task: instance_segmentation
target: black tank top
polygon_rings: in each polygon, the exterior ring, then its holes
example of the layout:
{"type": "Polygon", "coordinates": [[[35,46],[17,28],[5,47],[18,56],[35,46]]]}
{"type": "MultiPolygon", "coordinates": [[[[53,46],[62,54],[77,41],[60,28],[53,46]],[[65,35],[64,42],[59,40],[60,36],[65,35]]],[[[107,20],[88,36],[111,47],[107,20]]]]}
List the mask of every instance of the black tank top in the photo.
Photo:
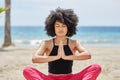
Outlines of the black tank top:
{"type": "MultiPolygon", "coordinates": [[[[62,58],[57,60],[49,62],[48,63],[48,68],[49,66],[48,71],[49,72],[55,74],[67,74],[72,72],[72,70],[73,60],[63,60],[62,58]]],[[[67,38],[67,45],[64,45],[64,49],[65,55],[72,55],[72,51],[70,49],[68,45],[69,41],[68,40],[70,39],[67,38]]],[[[54,46],[49,56],[56,56],[58,52],[58,46],[56,45],[55,44],[54,38],[53,41],[54,46]]]]}

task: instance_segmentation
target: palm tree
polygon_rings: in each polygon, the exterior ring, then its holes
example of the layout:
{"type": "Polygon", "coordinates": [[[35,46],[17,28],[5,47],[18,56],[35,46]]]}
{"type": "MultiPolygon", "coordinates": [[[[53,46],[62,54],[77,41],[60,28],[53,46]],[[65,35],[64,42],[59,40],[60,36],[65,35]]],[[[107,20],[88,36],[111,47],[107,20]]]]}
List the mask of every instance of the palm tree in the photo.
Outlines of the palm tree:
{"type": "Polygon", "coordinates": [[[4,8],[0,7],[0,14],[5,11],[9,9],[9,6],[7,6],[4,8]]]}
{"type": "Polygon", "coordinates": [[[5,11],[5,33],[4,42],[2,47],[6,47],[12,45],[13,45],[11,39],[11,34],[10,21],[10,13],[11,9],[10,4],[11,6],[11,0],[5,0],[5,5],[6,7],[9,6],[9,9],[5,11]]]}

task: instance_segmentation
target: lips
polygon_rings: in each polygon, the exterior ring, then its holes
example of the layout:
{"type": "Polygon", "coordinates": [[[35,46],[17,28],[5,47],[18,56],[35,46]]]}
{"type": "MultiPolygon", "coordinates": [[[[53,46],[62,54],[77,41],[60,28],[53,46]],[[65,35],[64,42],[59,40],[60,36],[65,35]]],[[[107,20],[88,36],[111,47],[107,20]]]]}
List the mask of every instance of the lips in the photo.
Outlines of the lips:
{"type": "Polygon", "coordinates": [[[62,31],[58,31],[58,33],[65,33],[62,31]]]}

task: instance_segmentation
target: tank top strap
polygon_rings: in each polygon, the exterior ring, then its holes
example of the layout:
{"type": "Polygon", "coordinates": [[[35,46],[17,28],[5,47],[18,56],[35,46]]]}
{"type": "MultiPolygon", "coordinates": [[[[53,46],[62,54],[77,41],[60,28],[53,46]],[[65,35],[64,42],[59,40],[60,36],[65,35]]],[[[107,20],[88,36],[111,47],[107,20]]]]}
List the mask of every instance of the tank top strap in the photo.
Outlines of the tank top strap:
{"type": "Polygon", "coordinates": [[[69,38],[67,38],[67,46],[69,43],[69,38]]]}
{"type": "Polygon", "coordinates": [[[53,37],[53,45],[55,45],[55,39],[53,37]]]}

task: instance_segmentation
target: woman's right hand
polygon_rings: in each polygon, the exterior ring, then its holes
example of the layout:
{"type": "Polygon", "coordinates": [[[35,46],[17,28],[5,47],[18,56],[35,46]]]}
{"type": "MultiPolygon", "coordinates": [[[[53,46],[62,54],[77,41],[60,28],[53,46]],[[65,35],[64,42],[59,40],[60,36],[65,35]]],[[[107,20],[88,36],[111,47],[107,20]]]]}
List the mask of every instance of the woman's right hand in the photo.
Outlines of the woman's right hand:
{"type": "Polygon", "coordinates": [[[62,58],[62,54],[63,42],[61,40],[58,46],[58,52],[57,56],[59,59],[62,58]]]}

